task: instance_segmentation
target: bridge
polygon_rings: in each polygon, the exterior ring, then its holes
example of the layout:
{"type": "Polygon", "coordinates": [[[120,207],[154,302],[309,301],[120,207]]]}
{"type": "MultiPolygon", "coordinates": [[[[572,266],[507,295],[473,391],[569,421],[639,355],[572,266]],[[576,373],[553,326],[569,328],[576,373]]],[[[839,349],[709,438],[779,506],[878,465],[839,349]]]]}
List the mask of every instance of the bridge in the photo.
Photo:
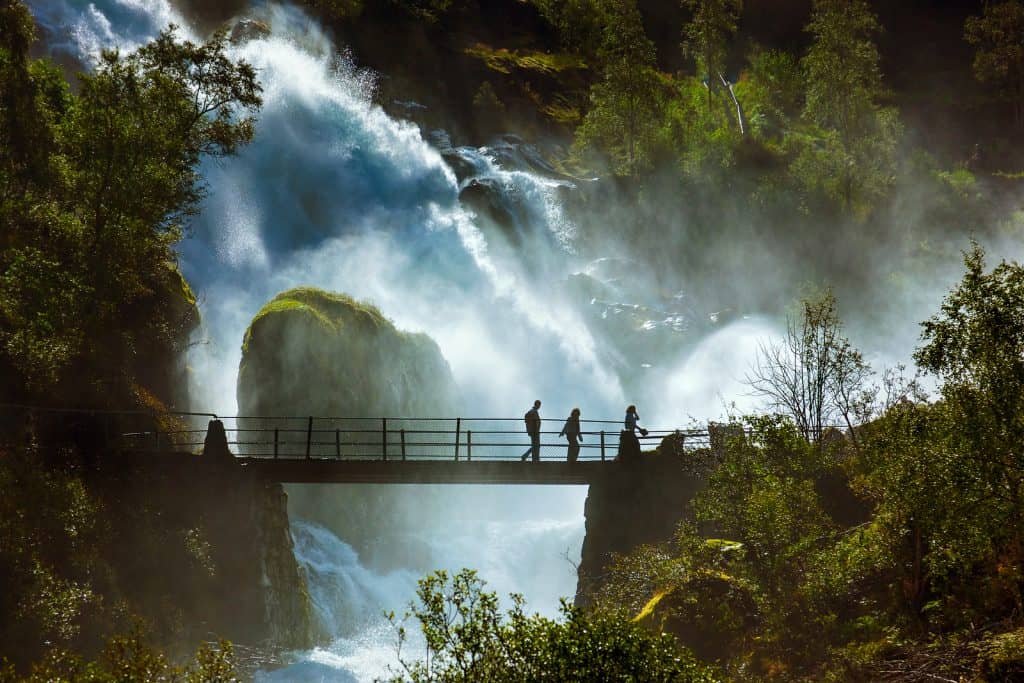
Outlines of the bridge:
{"type": "MultiPolygon", "coordinates": [[[[559,435],[563,419],[545,419],[541,431],[540,461],[521,460],[531,446],[521,418],[412,418],[292,417],[240,416],[212,419],[206,430],[182,426],[176,429],[132,431],[121,435],[124,451],[161,457],[201,453],[212,462],[224,462],[228,455],[239,467],[263,479],[284,483],[487,484],[554,485],[588,484],[644,463],[638,453],[620,453],[621,421],[581,420],[582,441],[576,462],[567,461],[567,441],[559,435]]],[[[654,449],[670,434],[673,452],[709,447],[708,430],[653,429],[638,437],[644,449],[654,449]]]]}
{"type": "MultiPolygon", "coordinates": [[[[88,441],[114,467],[138,465],[171,471],[232,467],[266,480],[284,483],[487,484],[572,485],[590,484],[643,466],[649,458],[627,448],[620,454],[621,420],[581,420],[582,441],[576,462],[567,461],[567,441],[558,435],[565,418],[547,418],[542,421],[540,461],[521,460],[531,443],[521,418],[460,418],[237,416],[224,418],[211,413],[125,411],[94,409],[59,409],[0,404],[0,418],[6,434],[16,432],[19,421],[38,434],[58,432],[89,435],[88,441]]],[[[705,429],[652,429],[645,435],[638,435],[642,449],[651,450],[662,444],[674,455],[707,449],[720,439],[724,430],[711,425],[705,429]]]]}

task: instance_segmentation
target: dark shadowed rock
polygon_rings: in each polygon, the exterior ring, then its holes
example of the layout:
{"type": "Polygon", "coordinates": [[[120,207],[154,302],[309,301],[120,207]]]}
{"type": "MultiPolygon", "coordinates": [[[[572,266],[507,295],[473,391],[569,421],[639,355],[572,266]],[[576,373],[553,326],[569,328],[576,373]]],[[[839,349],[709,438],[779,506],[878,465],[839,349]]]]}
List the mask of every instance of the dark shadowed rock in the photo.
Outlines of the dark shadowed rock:
{"type": "Polygon", "coordinates": [[[271,33],[271,29],[269,25],[262,21],[254,19],[242,19],[235,24],[229,37],[230,42],[236,44],[268,37],[271,33]]]}
{"type": "Polygon", "coordinates": [[[460,191],[459,198],[461,202],[481,215],[489,219],[503,230],[505,234],[511,237],[517,236],[517,218],[512,209],[505,199],[505,193],[496,180],[489,178],[474,178],[460,191]]]}

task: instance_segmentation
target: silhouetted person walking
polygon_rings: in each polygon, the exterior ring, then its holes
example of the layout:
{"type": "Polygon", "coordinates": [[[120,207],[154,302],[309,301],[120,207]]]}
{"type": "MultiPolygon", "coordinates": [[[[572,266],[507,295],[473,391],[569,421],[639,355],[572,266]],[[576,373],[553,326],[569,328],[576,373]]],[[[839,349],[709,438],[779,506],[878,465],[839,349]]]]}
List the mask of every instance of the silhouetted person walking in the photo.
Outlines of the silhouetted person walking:
{"type": "Polygon", "coordinates": [[[528,455],[532,455],[533,462],[539,462],[540,458],[540,435],[541,419],[538,412],[541,405],[541,400],[535,400],[533,408],[526,412],[524,419],[527,433],[529,434],[531,441],[531,447],[521,456],[521,460],[525,462],[528,455]]]}
{"type": "Polygon", "coordinates": [[[573,463],[577,462],[580,449],[579,441],[582,440],[580,425],[580,416],[581,412],[579,408],[574,408],[565,423],[559,435],[567,437],[568,443],[567,456],[568,462],[573,463]]]}

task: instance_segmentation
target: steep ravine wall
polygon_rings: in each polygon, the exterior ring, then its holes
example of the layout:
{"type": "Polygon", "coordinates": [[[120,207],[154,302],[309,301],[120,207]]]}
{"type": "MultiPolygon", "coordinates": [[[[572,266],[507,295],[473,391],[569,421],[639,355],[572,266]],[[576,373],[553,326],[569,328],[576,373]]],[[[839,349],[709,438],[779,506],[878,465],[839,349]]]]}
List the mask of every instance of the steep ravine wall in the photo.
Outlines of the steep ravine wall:
{"type": "Polygon", "coordinates": [[[704,484],[703,479],[683,463],[678,455],[660,449],[655,453],[647,453],[635,462],[615,463],[616,470],[601,480],[590,485],[585,505],[585,533],[575,601],[579,607],[588,604],[593,593],[602,583],[606,566],[615,554],[624,554],[641,545],[659,543],[670,540],[678,524],[690,515],[689,504],[704,484]]]}
{"type": "Polygon", "coordinates": [[[295,558],[287,511],[287,497],[280,483],[268,482],[248,472],[233,458],[208,454],[197,456],[178,454],[141,458],[134,456],[104,463],[116,473],[104,482],[105,496],[119,540],[116,565],[127,580],[119,582],[133,593],[131,602],[142,607],[145,616],[153,615],[158,638],[172,648],[190,649],[214,636],[248,646],[292,649],[312,647],[323,638],[315,621],[305,579],[295,558]]]}

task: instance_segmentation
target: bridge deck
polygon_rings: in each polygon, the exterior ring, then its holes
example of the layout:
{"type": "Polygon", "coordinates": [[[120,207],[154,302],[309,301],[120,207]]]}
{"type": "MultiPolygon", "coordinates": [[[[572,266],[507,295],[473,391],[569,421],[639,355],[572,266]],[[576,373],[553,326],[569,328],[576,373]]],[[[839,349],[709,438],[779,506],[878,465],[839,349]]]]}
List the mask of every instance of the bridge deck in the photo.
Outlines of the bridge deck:
{"type": "Polygon", "coordinates": [[[242,467],[263,478],[283,483],[376,483],[399,484],[493,484],[516,485],[582,485],[589,484],[619,469],[621,465],[616,462],[566,462],[472,461],[383,461],[377,460],[355,461],[249,458],[237,458],[242,467]]]}

